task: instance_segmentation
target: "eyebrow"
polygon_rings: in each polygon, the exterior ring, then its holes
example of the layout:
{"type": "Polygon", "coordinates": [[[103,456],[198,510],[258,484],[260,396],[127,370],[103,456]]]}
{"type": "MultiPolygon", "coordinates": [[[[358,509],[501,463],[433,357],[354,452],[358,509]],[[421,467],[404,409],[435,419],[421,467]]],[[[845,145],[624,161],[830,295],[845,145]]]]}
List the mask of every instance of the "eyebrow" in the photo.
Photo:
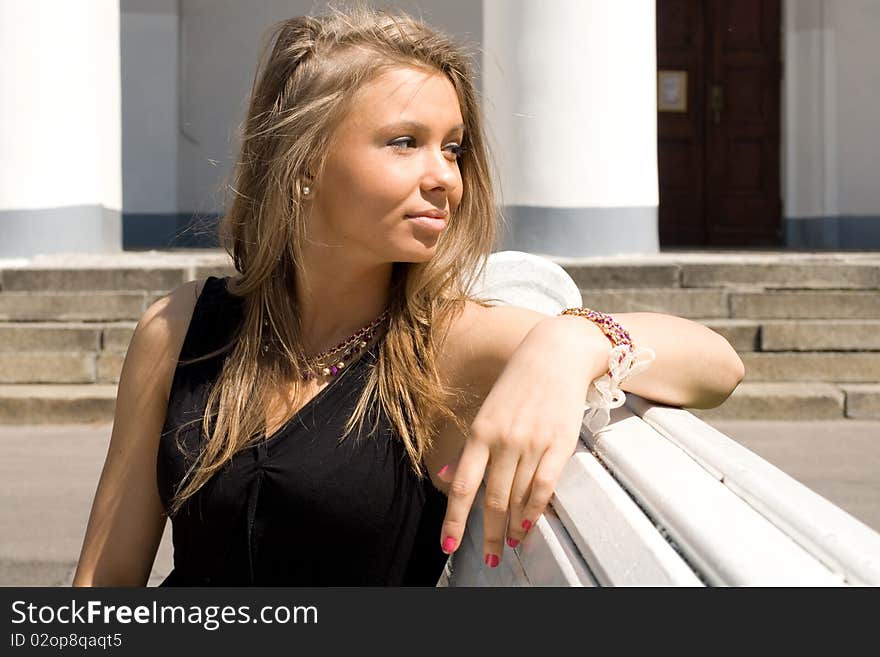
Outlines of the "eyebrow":
{"type": "MultiPolygon", "coordinates": [[[[405,129],[417,131],[429,131],[430,129],[428,126],[420,122],[414,121],[401,121],[386,125],[381,129],[385,130],[398,129],[405,129]]],[[[449,132],[460,130],[464,132],[465,128],[464,124],[458,124],[450,129],[449,132]]]]}

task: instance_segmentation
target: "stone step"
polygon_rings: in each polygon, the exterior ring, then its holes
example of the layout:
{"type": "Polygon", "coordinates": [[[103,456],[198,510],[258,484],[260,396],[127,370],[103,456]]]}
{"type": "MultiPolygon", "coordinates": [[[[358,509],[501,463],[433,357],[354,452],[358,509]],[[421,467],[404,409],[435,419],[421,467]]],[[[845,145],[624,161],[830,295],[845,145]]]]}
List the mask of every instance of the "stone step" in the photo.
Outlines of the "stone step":
{"type": "Polygon", "coordinates": [[[709,423],[714,419],[811,420],[842,419],[845,417],[845,392],[837,386],[820,383],[748,383],[744,381],[721,406],[711,409],[686,409],[693,414],[709,423]]]}
{"type": "Polygon", "coordinates": [[[787,351],[880,351],[880,320],[856,320],[840,319],[836,320],[710,319],[692,319],[723,336],[739,352],[762,351],[766,352],[787,351]]]}
{"type": "Polygon", "coordinates": [[[55,293],[43,292],[0,292],[0,321],[96,321],[139,320],[148,306],[154,299],[163,297],[165,293],[91,291],[87,292],[55,293]]]}
{"type": "Polygon", "coordinates": [[[120,322],[112,324],[106,325],[103,331],[102,345],[105,352],[120,352],[124,353],[127,351],[136,326],[136,322],[120,322]]]}
{"type": "Polygon", "coordinates": [[[213,276],[220,278],[228,276],[237,276],[238,274],[230,260],[229,264],[205,265],[200,265],[194,266],[191,270],[191,276],[186,280],[202,279],[213,276]]]}
{"type": "Polygon", "coordinates": [[[52,351],[71,352],[126,351],[137,322],[92,323],[84,322],[0,322],[0,352],[48,352],[52,351]]]}
{"type": "Polygon", "coordinates": [[[846,417],[856,419],[880,419],[880,384],[844,384],[839,387],[844,391],[846,398],[846,417]]]}
{"type": "Polygon", "coordinates": [[[0,383],[19,383],[23,384],[38,383],[52,384],[81,383],[118,383],[125,355],[124,352],[109,351],[96,353],[80,352],[53,352],[0,352],[0,383]]]}
{"type": "Polygon", "coordinates": [[[739,354],[745,366],[746,373],[744,382],[800,382],[875,383],[880,381],[880,352],[743,352],[739,354]]]}
{"type": "Polygon", "coordinates": [[[95,353],[83,352],[34,352],[24,353],[2,352],[0,356],[0,383],[92,383],[96,381],[97,366],[95,353]]]}
{"type": "MultiPolygon", "coordinates": [[[[687,409],[694,414],[709,422],[714,419],[812,420],[835,419],[880,419],[880,384],[843,384],[839,386],[820,383],[749,383],[743,382],[721,406],[714,409],[687,409]]],[[[18,385],[0,384],[0,424],[32,424],[112,422],[117,386],[110,384],[30,384],[18,385]]]]}
{"type": "MultiPolygon", "coordinates": [[[[741,352],[739,354],[746,368],[745,382],[783,382],[872,383],[880,382],[880,352],[741,352]]],[[[15,353],[0,353],[0,382],[41,383],[96,382],[113,383],[118,382],[125,355],[123,351],[106,351],[95,354],[53,352],[15,353]]]]}
{"type": "MultiPolygon", "coordinates": [[[[552,257],[573,279],[581,288],[586,290],[629,288],[723,288],[849,290],[880,290],[880,258],[867,259],[862,262],[845,262],[833,258],[820,261],[800,261],[780,262],[777,256],[766,262],[730,262],[728,257],[714,262],[678,262],[668,256],[661,263],[648,258],[639,261],[590,258],[573,261],[552,257]]],[[[129,264],[95,266],[87,261],[74,266],[29,264],[0,270],[0,290],[11,291],[160,290],[171,289],[185,281],[210,275],[233,275],[235,271],[230,260],[220,255],[210,258],[209,263],[176,259],[178,264],[144,261],[139,267],[136,263],[136,256],[129,254],[129,264]]]]}
{"type": "Polygon", "coordinates": [[[580,288],[584,305],[607,313],[652,312],[671,314],[691,319],[701,318],[708,319],[880,319],[880,292],[860,291],[782,291],[774,290],[758,291],[700,288],[648,288],[588,289],[580,288]]]}
{"type": "MultiPolygon", "coordinates": [[[[720,290],[646,288],[590,291],[582,290],[584,305],[607,313],[648,312],[665,313],[696,320],[735,319],[798,319],[815,320],[822,319],[873,320],[880,319],[880,292],[828,292],[808,291],[790,292],[770,291],[758,293],[720,290]]],[[[168,294],[169,290],[119,292],[101,291],[57,293],[51,292],[0,292],[0,321],[79,321],[102,322],[125,320],[138,320],[149,305],[168,294]]]]}
{"type": "MultiPolygon", "coordinates": [[[[781,320],[713,319],[693,319],[725,337],[738,352],[765,351],[880,351],[880,320],[781,320]]],[[[126,352],[137,322],[0,322],[0,352],[57,351],[101,351],[126,352]]]]}
{"type": "Polygon", "coordinates": [[[2,273],[2,291],[58,292],[170,290],[185,282],[187,271],[183,268],[140,268],[136,267],[118,268],[108,268],[30,268],[8,269],[2,273]]]}
{"type": "Polygon", "coordinates": [[[680,288],[680,265],[673,263],[666,264],[648,263],[624,263],[620,264],[602,263],[568,263],[563,259],[554,259],[582,290],[598,290],[624,288],[680,288]]]}
{"type": "Polygon", "coordinates": [[[104,383],[118,383],[121,373],[125,354],[120,352],[104,352],[97,355],[96,368],[97,381],[104,383]]]}
{"type": "Polygon", "coordinates": [[[71,424],[113,421],[117,386],[108,384],[67,385],[62,384],[50,385],[0,385],[0,424],[71,424]]]}
{"type": "Polygon", "coordinates": [[[780,262],[776,261],[732,263],[728,261],[706,262],[676,262],[658,263],[647,260],[640,262],[604,262],[599,257],[593,262],[573,262],[554,258],[569,274],[580,288],[591,290],[614,288],[674,287],[679,288],[728,288],[743,287],[797,289],[880,289],[880,258],[875,262],[850,263],[831,260],[822,262],[780,262]]]}
{"type": "Polygon", "coordinates": [[[220,277],[237,274],[230,260],[213,258],[211,264],[191,264],[168,266],[156,266],[147,264],[143,267],[133,266],[70,267],[54,266],[49,267],[29,266],[0,269],[0,292],[44,292],[131,291],[169,291],[187,281],[212,275],[220,277]]]}
{"type": "Polygon", "coordinates": [[[880,419],[880,384],[839,384],[785,382],[773,383],[751,383],[743,382],[721,406],[713,409],[687,409],[692,413],[708,422],[715,419],[762,420],[801,420],[846,419],[873,420],[880,419]]]}
{"type": "Polygon", "coordinates": [[[730,292],[730,318],[825,319],[880,319],[880,291],[777,291],[769,290],[765,292],[730,292]]]}
{"type": "MultiPolygon", "coordinates": [[[[795,382],[872,383],[880,381],[880,352],[739,352],[746,369],[745,382],[771,382],[790,381],[795,382]]],[[[125,352],[105,352],[93,354],[66,353],[62,352],[0,353],[0,383],[57,383],[87,382],[118,383],[124,361],[125,352]]]]}
{"type": "Polygon", "coordinates": [[[749,352],[758,350],[760,343],[760,323],[754,320],[738,319],[692,319],[718,333],[728,341],[737,352],[749,352]]]}
{"type": "Polygon", "coordinates": [[[713,319],[730,318],[728,298],[729,294],[727,290],[666,288],[655,288],[640,289],[632,288],[610,289],[581,289],[583,305],[610,314],[636,312],[650,312],[671,314],[690,319],[696,318],[713,319]]]}
{"type": "Polygon", "coordinates": [[[826,320],[802,319],[797,321],[777,320],[760,321],[760,351],[766,351],[867,351],[880,350],[880,320],[864,319],[842,319],[826,320]]]}
{"type": "Polygon", "coordinates": [[[880,289],[880,262],[852,264],[828,262],[810,263],[791,263],[769,262],[744,264],[728,263],[690,263],[681,265],[681,287],[726,287],[751,286],[771,288],[808,289],[814,288],[829,289],[880,289]]]}

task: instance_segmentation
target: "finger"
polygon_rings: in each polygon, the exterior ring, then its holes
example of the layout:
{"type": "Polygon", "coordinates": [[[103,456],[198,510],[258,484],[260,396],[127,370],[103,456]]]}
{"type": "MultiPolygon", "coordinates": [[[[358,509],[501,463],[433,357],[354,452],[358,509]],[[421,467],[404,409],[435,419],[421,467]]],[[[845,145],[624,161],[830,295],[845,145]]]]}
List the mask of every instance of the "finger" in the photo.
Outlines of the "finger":
{"type": "Polygon", "coordinates": [[[512,548],[516,548],[527,532],[522,528],[522,521],[525,517],[526,505],[530,497],[532,480],[542,457],[544,453],[529,452],[520,459],[511,489],[511,493],[509,505],[509,521],[507,531],[507,544],[512,548]]]}
{"type": "Polygon", "coordinates": [[[499,446],[491,454],[488,466],[488,476],[483,503],[483,537],[484,561],[488,567],[497,567],[501,560],[506,530],[511,489],[519,459],[520,450],[499,446]]]}
{"type": "Polygon", "coordinates": [[[532,478],[530,494],[527,502],[524,508],[522,520],[520,525],[521,531],[527,532],[529,528],[535,524],[550,502],[562,471],[571,455],[564,450],[551,448],[545,452],[532,478]]]}
{"type": "Polygon", "coordinates": [[[449,487],[447,495],[447,509],[441,531],[441,547],[445,553],[450,554],[460,546],[473,500],[482,482],[489,456],[489,450],[483,443],[473,440],[468,440],[460,457],[454,478],[449,487]]]}

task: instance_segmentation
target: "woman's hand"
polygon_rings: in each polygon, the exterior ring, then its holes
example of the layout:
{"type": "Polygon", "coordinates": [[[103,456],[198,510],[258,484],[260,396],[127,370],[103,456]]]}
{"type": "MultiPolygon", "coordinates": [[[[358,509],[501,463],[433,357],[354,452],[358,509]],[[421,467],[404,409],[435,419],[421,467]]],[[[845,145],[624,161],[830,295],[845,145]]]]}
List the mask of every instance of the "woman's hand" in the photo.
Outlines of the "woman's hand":
{"type": "Polygon", "coordinates": [[[526,335],[486,397],[471,426],[471,433],[458,460],[439,475],[445,481],[450,481],[446,514],[442,529],[441,544],[445,552],[452,553],[460,544],[474,498],[488,468],[488,475],[483,510],[485,563],[493,568],[500,562],[505,535],[510,546],[515,548],[543,512],[552,496],[563,467],[574,452],[580,433],[587,389],[591,381],[606,371],[610,344],[598,328],[582,318],[566,316],[542,320],[526,335]]]}

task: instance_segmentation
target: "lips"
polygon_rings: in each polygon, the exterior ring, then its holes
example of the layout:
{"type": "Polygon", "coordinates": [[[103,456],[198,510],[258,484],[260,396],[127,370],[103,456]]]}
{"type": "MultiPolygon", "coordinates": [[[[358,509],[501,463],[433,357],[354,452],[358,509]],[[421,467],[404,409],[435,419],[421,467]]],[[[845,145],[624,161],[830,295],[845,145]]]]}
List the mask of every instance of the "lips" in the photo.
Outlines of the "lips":
{"type": "Polygon", "coordinates": [[[445,218],[440,218],[423,215],[413,216],[407,215],[406,219],[428,230],[439,232],[443,230],[446,226],[446,222],[445,218]]]}
{"type": "Polygon", "coordinates": [[[425,217],[437,219],[445,219],[447,215],[447,212],[433,209],[427,209],[427,210],[415,212],[410,214],[404,215],[408,218],[425,217]]]}

